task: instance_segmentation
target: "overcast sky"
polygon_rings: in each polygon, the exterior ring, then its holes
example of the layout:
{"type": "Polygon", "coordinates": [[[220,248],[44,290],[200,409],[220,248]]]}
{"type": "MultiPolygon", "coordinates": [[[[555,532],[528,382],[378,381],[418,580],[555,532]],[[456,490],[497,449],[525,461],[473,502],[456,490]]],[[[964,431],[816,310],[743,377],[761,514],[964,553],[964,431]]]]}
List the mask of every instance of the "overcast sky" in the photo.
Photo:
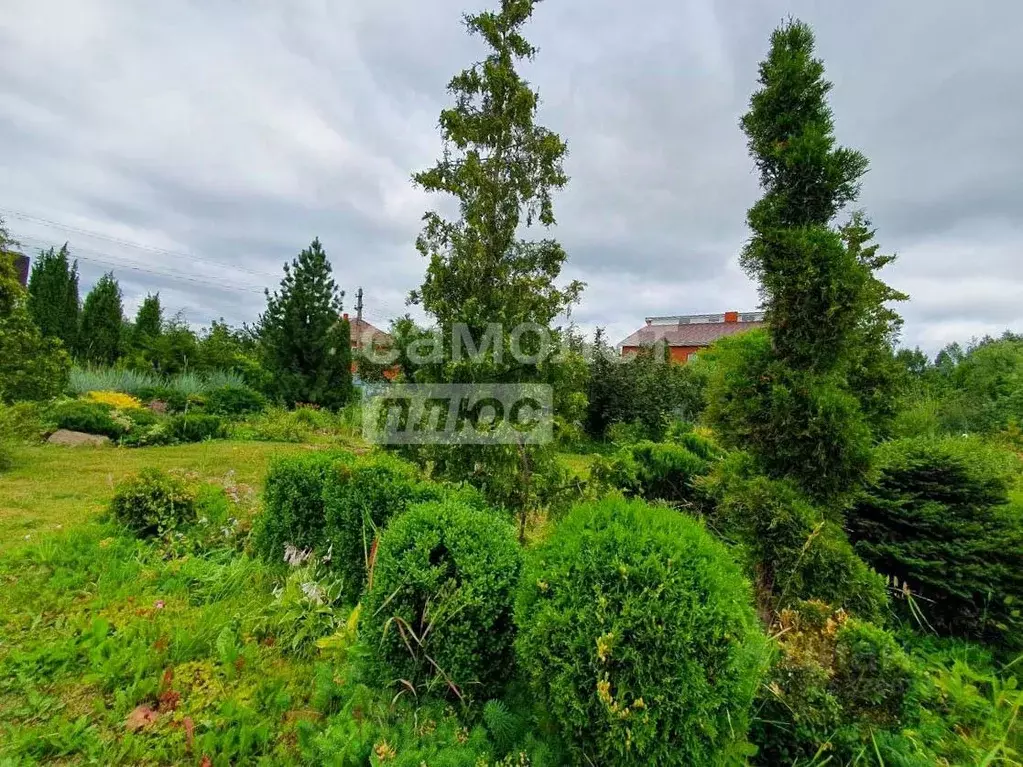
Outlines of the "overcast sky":
{"type": "MultiPolygon", "coordinates": [[[[146,3],[116,0],[4,0],[0,23],[0,213],[27,251],[69,240],[87,285],[113,267],[132,311],[146,292],[159,290],[166,307],[194,323],[254,321],[263,306],[262,287],[277,284],[281,265],[319,235],[352,308],[354,289],[363,285],[368,319],[380,325],[405,311],[404,296],[421,282],[425,264],[413,246],[423,212],[441,202],[412,188],[409,173],[433,164],[441,146],[436,124],[450,76],[481,56],[481,46],[465,34],[460,13],[482,7],[471,0],[320,0],[146,3]]],[[[616,340],[640,326],[645,315],[750,310],[757,306],[756,290],[736,264],[746,236],[745,212],[759,192],[739,126],[773,27],[792,14],[813,25],[830,80],[839,141],[863,151],[872,162],[859,203],[873,220],[883,249],[900,254],[885,276],[908,294],[904,343],[933,351],[948,341],[1023,327],[1023,6],[1018,0],[955,2],[948,0],[776,1],[548,0],[539,4],[526,34],[541,50],[526,75],[542,94],[539,120],[568,140],[570,185],[556,198],[557,235],[570,255],[565,274],[588,285],[574,318],[585,329],[604,324],[616,340]]]]}

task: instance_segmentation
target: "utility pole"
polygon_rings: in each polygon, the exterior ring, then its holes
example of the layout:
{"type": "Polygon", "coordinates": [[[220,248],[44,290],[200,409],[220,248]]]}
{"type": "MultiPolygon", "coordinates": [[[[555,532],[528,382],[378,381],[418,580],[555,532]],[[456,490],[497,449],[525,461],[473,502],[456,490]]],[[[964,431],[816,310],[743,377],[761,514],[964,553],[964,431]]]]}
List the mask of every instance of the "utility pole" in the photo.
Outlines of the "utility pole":
{"type": "Polygon", "coordinates": [[[356,349],[361,351],[361,346],[363,303],[363,288],[360,286],[357,291],[356,295],[357,299],[356,308],[356,349]]]}

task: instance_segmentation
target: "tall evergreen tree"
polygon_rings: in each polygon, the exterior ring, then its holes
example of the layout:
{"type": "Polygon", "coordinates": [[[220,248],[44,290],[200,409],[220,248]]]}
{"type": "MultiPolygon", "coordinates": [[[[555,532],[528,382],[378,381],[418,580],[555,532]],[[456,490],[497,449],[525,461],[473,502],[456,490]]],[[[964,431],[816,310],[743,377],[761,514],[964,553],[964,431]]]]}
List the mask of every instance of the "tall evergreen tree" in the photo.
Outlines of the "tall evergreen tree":
{"type": "Polygon", "coordinates": [[[58,251],[53,248],[40,252],[33,266],[28,283],[28,311],[44,336],[58,338],[69,351],[76,348],[80,309],[78,270],[77,261],[70,262],[68,246],[66,242],[58,251]]]}
{"type": "Polygon", "coordinates": [[[333,279],[331,266],[318,239],[314,239],[310,246],[284,268],[284,276],[279,289],[272,294],[267,291],[267,307],[260,319],[259,328],[264,364],[271,376],[276,394],[290,405],[305,402],[332,408],[342,407],[352,397],[350,326],[341,316],[343,293],[333,279]]]}
{"type": "MultiPolygon", "coordinates": [[[[498,10],[464,16],[469,34],[480,37],[488,49],[484,60],[455,75],[447,87],[455,104],[441,112],[439,125],[444,143],[443,155],[433,167],[412,176],[421,189],[453,195],[459,202],[459,218],[450,221],[434,211],[426,213],[416,249],[429,261],[424,282],[409,298],[435,317],[443,342],[441,363],[421,365],[415,376],[423,382],[490,383],[543,383],[552,386],[557,424],[574,424],[585,415],[585,364],[574,352],[553,363],[542,343],[547,340],[566,348],[570,337],[559,329],[550,334],[552,323],[578,301],[583,285],[577,281],[558,286],[566,254],[554,238],[523,239],[523,228],[554,226],[553,194],[568,183],[562,164],[568,148],[558,135],[534,122],[540,99],[516,68],[537,53],[521,32],[539,0],[500,0],[498,10]],[[462,341],[473,343],[472,352],[454,360],[453,348],[470,350],[462,341]],[[513,339],[524,354],[515,360],[513,339]]],[[[436,475],[475,482],[494,503],[524,509],[548,502],[540,497],[538,488],[553,492],[558,485],[556,460],[548,446],[503,444],[478,446],[441,444],[425,447],[419,458],[432,464],[436,475]]],[[[510,444],[520,436],[504,431],[502,439],[510,444]]]]}
{"type": "Polygon", "coordinates": [[[112,272],[103,275],[88,294],[84,302],[81,317],[79,350],[84,359],[95,364],[110,365],[115,363],[123,351],[123,314],[121,290],[112,272]]]}
{"type": "Polygon", "coordinates": [[[134,346],[141,347],[159,337],[163,329],[163,316],[159,293],[147,295],[138,309],[132,330],[134,346]]]}
{"type": "Polygon", "coordinates": [[[771,475],[794,477],[811,494],[822,499],[839,497],[853,489],[867,470],[871,431],[860,401],[849,382],[859,370],[862,343],[869,337],[879,345],[893,329],[897,317],[882,305],[897,296],[873,275],[890,260],[866,245],[871,233],[862,218],[856,218],[844,232],[834,226],[834,217],[857,196],[868,162],[861,153],[837,145],[822,61],[814,57],[814,37],[808,25],[792,20],[773,32],[770,53],[760,67],[759,87],[741,123],[760,174],[763,197],[748,211],[752,236],[741,257],[747,273],[759,281],[769,327],[769,343],[761,344],[754,338],[734,343],[715,379],[709,410],[726,441],[749,450],[771,475]]]}
{"type": "Polygon", "coordinates": [[[889,438],[900,399],[909,384],[908,374],[904,362],[897,358],[895,345],[901,333],[903,319],[890,304],[907,300],[909,296],[892,288],[877,277],[876,273],[896,259],[895,254],[881,254],[878,243],[872,242],[875,234],[870,221],[862,211],[854,211],[848,222],[839,231],[849,251],[868,272],[864,309],[860,314],[858,326],[855,331],[850,364],[847,378],[851,390],[859,400],[861,408],[876,439],[889,438]]]}
{"type": "Polygon", "coordinates": [[[549,227],[555,223],[551,194],[569,181],[561,167],[568,148],[558,135],[534,123],[540,97],[516,71],[516,62],[532,59],[537,50],[519,32],[532,14],[537,0],[501,0],[499,12],[485,12],[464,17],[469,32],[482,38],[490,50],[485,60],[456,75],[447,87],[456,105],[441,112],[440,127],[445,146],[443,156],[433,168],[413,175],[415,184],[428,191],[449,193],[459,199],[460,218],[451,222],[435,212],[428,212],[416,247],[429,261],[424,285],[409,297],[436,317],[442,329],[448,332],[455,323],[464,323],[477,335],[490,323],[500,323],[508,330],[528,321],[546,327],[577,300],[583,286],[575,281],[560,289],[556,283],[567,255],[554,239],[524,240],[518,237],[520,224],[549,227]]]}
{"type": "Polygon", "coordinates": [[[19,255],[18,244],[11,238],[0,218],[0,402],[23,400],[44,400],[59,395],[67,383],[70,369],[70,359],[57,339],[44,337],[30,316],[27,307],[27,293],[19,282],[15,259],[19,255]]]}

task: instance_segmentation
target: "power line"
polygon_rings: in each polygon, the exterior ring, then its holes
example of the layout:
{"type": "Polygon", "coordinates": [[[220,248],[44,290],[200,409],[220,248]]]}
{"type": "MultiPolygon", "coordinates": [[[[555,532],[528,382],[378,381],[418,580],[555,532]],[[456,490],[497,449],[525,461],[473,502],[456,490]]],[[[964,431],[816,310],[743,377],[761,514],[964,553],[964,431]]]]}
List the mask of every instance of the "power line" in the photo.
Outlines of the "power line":
{"type": "MultiPolygon", "coordinates": [[[[74,259],[116,268],[133,270],[178,281],[190,282],[217,289],[224,289],[245,292],[263,293],[263,288],[258,286],[245,286],[219,280],[215,283],[195,277],[184,273],[171,270],[158,270],[144,267],[117,259],[110,254],[77,245],[70,254],[74,259]],[[91,256],[80,255],[82,252],[95,254],[91,256]]],[[[60,246],[52,241],[33,236],[26,237],[19,234],[22,240],[27,240],[35,243],[35,247],[43,249],[60,246]]]]}
{"type": "Polygon", "coordinates": [[[161,248],[107,235],[91,230],[66,224],[49,219],[6,208],[0,208],[4,215],[25,221],[65,231],[156,254],[182,258],[203,264],[215,264],[231,270],[244,272],[259,276],[278,280],[280,276],[251,269],[239,265],[227,263],[213,259],[161,248]]]}
{"type": "MultiPolygon", "coordinates": [[[[280,276],[216,260],[135,242],[12,209],[0,207],[0,211],[6,216],[28,222],[154,254],[186,259],[201,264],[235,272],[241,272],[268,279],[275,285],[279,282],[280,276]]],[[[214,281],[168,268],[154,269],[123,260],[108,252],[75,244],[71,251],[72,257],[85,262],[118,269],[126,269],[179,282],[186,282],[216,289],[264,294],[263,286],[241,285],[219,277],[214,281]]],[[[363,307],[363,313],[379,322],[389,322],[404,313],[386,301],[377,300],[373,302],[376,308],[363,307]]],[[[63,242],[34,235],[19,235],[20,239],[38,249],[59,248],[63,242]]]]}

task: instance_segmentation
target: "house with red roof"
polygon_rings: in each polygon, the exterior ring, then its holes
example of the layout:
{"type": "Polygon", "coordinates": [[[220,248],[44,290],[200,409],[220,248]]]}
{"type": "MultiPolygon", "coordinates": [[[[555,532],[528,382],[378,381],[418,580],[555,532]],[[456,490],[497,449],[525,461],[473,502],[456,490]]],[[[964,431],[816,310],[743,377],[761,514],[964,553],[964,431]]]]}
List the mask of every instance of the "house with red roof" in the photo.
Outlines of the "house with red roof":
{"type": "Polygon", "coordinates": [[[634,355],[640,348],[665,343],[670,351],[670,358],[675,361],[684,362],[721,338],[766,326],[764,312],[744,312],[730,311],[722,314],[712,314],[647,317],[645,325],[618,344],[622,357],[634,355]]]}

